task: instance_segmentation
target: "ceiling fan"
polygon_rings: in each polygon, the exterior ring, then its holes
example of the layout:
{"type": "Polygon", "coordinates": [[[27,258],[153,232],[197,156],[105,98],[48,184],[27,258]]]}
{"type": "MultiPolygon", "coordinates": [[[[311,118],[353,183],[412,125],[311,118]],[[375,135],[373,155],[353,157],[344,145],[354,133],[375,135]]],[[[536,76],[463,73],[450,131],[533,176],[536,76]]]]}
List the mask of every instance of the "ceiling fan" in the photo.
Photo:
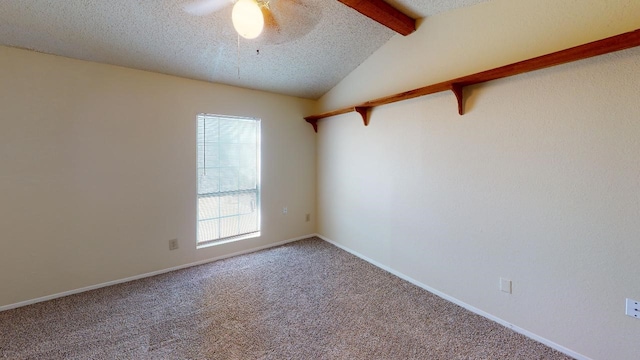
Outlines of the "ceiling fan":
{"type": "Polygon", "coordinates": [[[226,8],[232,6],[232,23],[239,35],[246,39],[254,39],[262,34],[269,43],[279,44],[293,40],[306,34],[312,30],[320,20],[320,8],[316,6],[309,0],[194,0],[183,6],[183,10],[189,14],[197,16],[206,16],[221,11],[226,8]]]}

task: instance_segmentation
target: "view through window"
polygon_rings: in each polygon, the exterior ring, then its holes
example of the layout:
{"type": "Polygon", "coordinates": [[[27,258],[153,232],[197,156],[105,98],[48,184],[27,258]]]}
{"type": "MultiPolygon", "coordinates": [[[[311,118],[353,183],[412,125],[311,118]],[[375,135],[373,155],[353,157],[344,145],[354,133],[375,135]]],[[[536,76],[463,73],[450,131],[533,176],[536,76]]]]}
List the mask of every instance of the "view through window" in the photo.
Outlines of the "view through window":
{"type": "Polygon", "coordinates": [[[197,244],[201,245],[224,240],[237,239],[259,235],[260,227],[260,119],[204,114],[199,114],[197,118],[197,155],[198,201],[197,244]]]}

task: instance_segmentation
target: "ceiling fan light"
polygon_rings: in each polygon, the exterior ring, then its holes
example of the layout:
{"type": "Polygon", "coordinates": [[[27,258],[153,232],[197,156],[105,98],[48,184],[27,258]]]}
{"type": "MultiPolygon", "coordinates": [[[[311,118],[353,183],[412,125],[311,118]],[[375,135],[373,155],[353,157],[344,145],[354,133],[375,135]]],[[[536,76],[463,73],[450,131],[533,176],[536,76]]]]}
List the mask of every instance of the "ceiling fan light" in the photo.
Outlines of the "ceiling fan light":
{"type": "Polygon", "coordinates": [[[264,20],[261,8],[255,0],[238,0],[235,4],[232,11],[232,21],[235,29],[239,35],[247,39],[253,39],[260,35],[264,26],[264,20]]]}

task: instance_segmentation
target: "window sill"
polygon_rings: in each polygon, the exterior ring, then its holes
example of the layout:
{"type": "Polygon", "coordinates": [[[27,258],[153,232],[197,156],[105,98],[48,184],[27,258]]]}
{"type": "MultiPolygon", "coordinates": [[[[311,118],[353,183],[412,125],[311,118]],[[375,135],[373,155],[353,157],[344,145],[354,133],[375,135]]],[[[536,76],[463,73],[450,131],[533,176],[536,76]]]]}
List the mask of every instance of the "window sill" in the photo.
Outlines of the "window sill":
{"type": "Polygon", "coordinates": [[[204,244],[198,244],[196,248],[199,249],[206,248],[219,245],[235,242],[259,237],[261,236],[261,232],[253,232],[255,233],[251,233],[243,235],[217,240],[212,241],[203,243],[204,244]]]}

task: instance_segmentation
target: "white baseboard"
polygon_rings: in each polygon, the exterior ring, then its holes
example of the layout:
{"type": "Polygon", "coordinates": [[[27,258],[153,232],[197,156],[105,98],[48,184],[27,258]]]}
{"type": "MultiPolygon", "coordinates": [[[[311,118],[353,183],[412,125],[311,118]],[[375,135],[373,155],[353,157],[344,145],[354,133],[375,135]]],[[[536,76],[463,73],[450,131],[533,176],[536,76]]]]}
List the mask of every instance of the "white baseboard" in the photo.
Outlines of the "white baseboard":
{"type": "Polygon", "coordinates": [[[592,360],[592,359],[569,349],[538,335],[510,323],[506,321],[472,306],[437,290],[422,283],[406,275],[378,262],[321,235],[317,234],[314,235],[339,248],[348,252],[365,261],[419,287],[444,299],[462,307],[472,312],[504,326],[514,331],[554,349],[578,360],[592,360]]]}
{"type": "Polygon", "coordinates": [[[50,300],[66,296],[114,285],[127,282],[145,278],[173,271],[204,264],[220,260],[236,256],[266,249],[309,238],[318,235],[314,234],[303,236],[253,248],[216,257],[165,269],[155,271],[134,276],[98,284],[58,293],[7,305],[0,306],[0,312],[50,300]]]}

